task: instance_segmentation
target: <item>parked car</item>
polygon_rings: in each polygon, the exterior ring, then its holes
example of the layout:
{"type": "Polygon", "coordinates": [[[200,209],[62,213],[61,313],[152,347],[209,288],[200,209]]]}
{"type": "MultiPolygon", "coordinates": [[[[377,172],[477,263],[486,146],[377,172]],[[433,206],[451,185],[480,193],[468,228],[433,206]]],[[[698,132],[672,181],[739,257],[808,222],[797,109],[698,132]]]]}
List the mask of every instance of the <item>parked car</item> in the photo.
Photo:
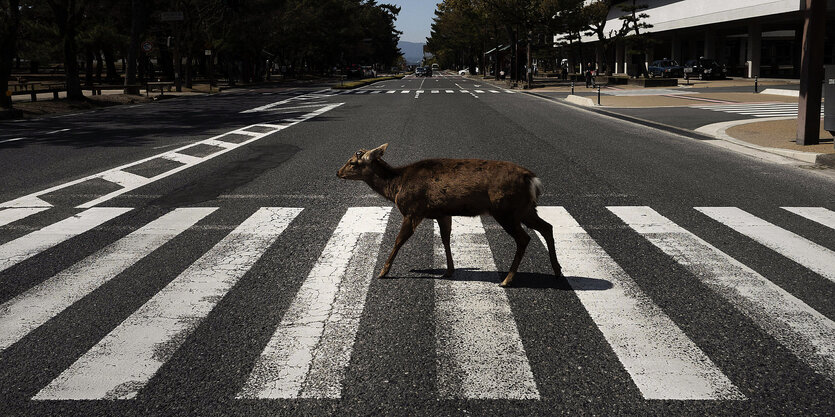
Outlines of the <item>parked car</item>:
{"type": "Polygon", "coordinates": [[[683,77],[683,67],[678,64],[675,60],[664,59],[653,61],[648,68],[648,72],[651,77],[683,77]]]}
{"type": "Polygon", "coordinates": [[[363,71],[361,66],[357,64],[350,64],[346,65],[343,71],[347,78],[361,78],[363,75],[363,71]]]}
{"type": "Polygon", "coordinates": [[[426,69],[424,68],[426,67],[417,67],[415,70],[415,76],[417,77],[421,76],[425,76],[426,69]]]}
{"type": "Polygon", "coordinates": [[[708,79],[724,79],[727,74],[727,68],[716,61],[712,59],[701,58],[688,61],[687,62],[684,67],[684,73],[688,74],[688,77],[693,77],[701,80],[708,79]]]}
{"type": "Polygon", "coordinates": [[[469,73],[469,69],[467,68],[465,68],[458,71],[458,74],[463,76],[464,75],[468,75],[469,73]]]}

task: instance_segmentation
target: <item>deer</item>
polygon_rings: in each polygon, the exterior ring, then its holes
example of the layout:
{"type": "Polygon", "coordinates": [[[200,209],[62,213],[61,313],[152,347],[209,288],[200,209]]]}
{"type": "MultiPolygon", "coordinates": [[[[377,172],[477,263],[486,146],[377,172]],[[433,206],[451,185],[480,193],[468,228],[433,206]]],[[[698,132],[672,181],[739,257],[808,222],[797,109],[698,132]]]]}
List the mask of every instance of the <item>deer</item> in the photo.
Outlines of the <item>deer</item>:
{"type": "Polygon", "coordinates": [[[452,216],[479,216],[485,214],[491,215],[516,242],[516,252],[508,273],[500,285],[505,288],[511,285],[531,237],[522,229],[522,224],[539,232],[545,240],[554,274],[557,278],[564,278],[556,254],[552,225],[538,216],[536,209],[537,201],[543,190],[541,181],[532,171],[511,162],[476,159],[426,159],[400,167],[393,167],[381,159],[388,146],[387,142],[377,148],[357,151],[336,174],[341,179],[363,181],[376,192],[395,204],[404,218],[392,250],[377,278],[383,278],[387,275],[398,252],[403,245],[413,234],[420,223],[427,218],[437,220],[445,251],[447,268],[442,277],[451,278],[455,270],[450,245],[452,216]]]}

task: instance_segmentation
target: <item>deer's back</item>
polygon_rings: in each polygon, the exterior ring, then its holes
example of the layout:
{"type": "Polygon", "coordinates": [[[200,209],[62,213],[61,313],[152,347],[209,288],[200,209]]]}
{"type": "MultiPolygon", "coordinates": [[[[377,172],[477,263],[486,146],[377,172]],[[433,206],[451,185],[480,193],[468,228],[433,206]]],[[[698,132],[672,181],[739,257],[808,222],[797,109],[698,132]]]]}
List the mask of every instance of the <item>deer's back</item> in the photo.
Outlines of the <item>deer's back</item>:
{"type": "Polygon", "coordinates": [[[402,175],[401,186],[395,201],[402,213],[420,214],[424,217],[435,218],[449,215],[470,216],[514,210],[529,206],[535,202],[531,195],[529,182],[535,175],[525,168],[510,162],[473,159],[427,159],[400,168],[402,175]]]}

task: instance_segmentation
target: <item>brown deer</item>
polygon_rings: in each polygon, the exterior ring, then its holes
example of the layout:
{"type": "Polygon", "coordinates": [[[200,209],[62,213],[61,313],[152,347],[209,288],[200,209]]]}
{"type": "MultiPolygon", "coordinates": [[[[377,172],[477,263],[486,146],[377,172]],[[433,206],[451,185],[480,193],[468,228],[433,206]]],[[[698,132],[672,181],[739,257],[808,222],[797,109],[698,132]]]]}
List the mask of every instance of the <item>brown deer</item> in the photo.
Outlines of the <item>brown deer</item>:
{"type": "Polygon", "coordinates": [[[557,277],[562,277],[561,268],[557,260],[551,225],[539,217],[536,211],[536,202],[542,191],[541,181],[531,171],[510,162],[473,159],[428,159],[401,167],[392,167],[381,159],[389,144],[384,144],[375,149],[357,151],[338,172],[338,178],[365,181],[372,189],[394,203],[403,215],[403,221],[392,251],[378,277],[382,278],[389,272],[392,263],[401,246],[407,241],[424,218],[437,219],[446,254],[447,269],[443,277],[450,277],[454,271],[450,242],[452,216],[476,216],[489,213],[515,239],[517,250],[509,271],[500,286],[509,286],[512,282],[530,239],[520,224],[525,225],[540,232],[546,241],[553,270],[557,277]]]}

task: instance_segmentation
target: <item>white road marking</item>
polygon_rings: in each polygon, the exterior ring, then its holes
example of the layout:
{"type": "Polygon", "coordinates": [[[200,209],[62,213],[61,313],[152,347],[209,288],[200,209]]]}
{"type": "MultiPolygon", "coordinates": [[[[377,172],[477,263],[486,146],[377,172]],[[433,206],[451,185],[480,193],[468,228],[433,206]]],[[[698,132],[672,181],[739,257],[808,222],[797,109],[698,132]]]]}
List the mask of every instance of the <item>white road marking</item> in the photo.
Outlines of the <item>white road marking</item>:
{"type": "Polygon", "coordinates": [[[490,93],[493,93],[498,94],[499,92],[495,90],[489,90],[490,93]]]}
{"type": "Polygon", "coordinates": [[[276,102],[265,105],[242,111],[239,113],[245,113],[260,112],[265,111],[278,106],[296,101],[303,101],[317,98],[330,97],[334,94],[325,94],[332,90],[328,89],[325,89],[314,92],[310,93],[292,97],[276,102]]]}
{"type": "Polygon", "coordinates": [[[0,272],[14,265],[62,242],[96,227],[114,218],[131,210],[130,208],[93,208],[6,243],[0,246],[0,272]]]}
{"type": "MultiPolygon", "coordinates": [[[[539,399],[539,394],[505,291],[497,285],[501,281],[481,221],[479,217],[453,217],[451,247],[457,269],[452,279],[435,279],[435,324],[436,334],[438,391],[442,398],[480,399],[539,399]]],[[[446,269],[445,254],[438,227],[435,222],[434,262],[435,268],[446,269]]]]}
{"type": "Polygon", "coordinates": [[[454,91],[452,90],[445,90],[445,92],[449,94],[450,93],[454,93],[454,91]]]}
{"type": "Polygon", "coordinates": [[[482,94],[485,92],[481,90],[475,90],[475,93],[482,94]]]}
{"type": "Polygon", "coordinates": [[[397,91],[395,90],[390,90],[385,93],[387,94],[393,94],[397,91]]]}
{"type": "Polygon", "coordinates": [[[835,229],[835,212],[822,207],[780,207],[783,209],[806,218],[813,221],[833,229],[835,229]]]}
{"type": "Polygon", "coordinates": [[[349,363],[368,289],[372,278],[379,248],[391,209],[387,207],[352,207],[346,212],[255,365],[238,398],[341,398],[343,375],[349,363]]]}
{"type": "Polygon", "coordinates": [[[735,207],[694,207],[699,211],[719,222],[750,238],[830,280],[835,282],[835,252],[761,219],[735,207]]]}
{"type": "Polygon", "coordinates": [[[235,229],[117,327],[36,395],[33,400],[82,399],[129,399],[134,397],[165,362],[169,360],[189,335],[211,311],[220,300],[257,261],[302,209],[296,208],[261,208],[235,229]]]}
{"type": "Polygon", "coordinates": [[[174,153],[170,154],[162,155],[162,158],[184,164],[192,164],[192,165],[197,163],[202,162],[202,158],[190,155],[179,153],[174,153]]]}
{"type": "Polygon", "coordinates": [[[405,90],[401,91],[402,94],[406,94],[410,92],[410,90],[405,90]]]}
{"type": "Polygon", "coordinates": [[[435,94],[439,93],[439,90],[431,90],[432,95],[433,94],[435,94]]]}
{"type": "Polygon", "coordinates": [[[416,99],[418,98],[420,94],[424,93],[424,90],[417,90],[414,98],[416,99]]]}
{"type": "Polygon", "coordinates": [[[16,137],[18,138],[13,138],[0,141],[0,143],[5,143],[17,141],[22,140],[27,138],[23,137],[16,137]]]}
{"type": "Polygon", "coordinates": [[[0,351],[4,350],[49,320],[173,238],[215,210],[217,208],[179,208],[161,217],[43,282],[8,301],[0,305],[0,351]]]}
{"type": "MultiPolygon", "coordinates": [[[[563,207],[541,206],[537,208],[541,217],[553,225],[558,258],[569,283],[645,399],[688,400],[741,399],[746,398],[705,354],[641,289],[637,283],[594,241],[563,207]],[[600,287],[607,282],[612,284],[611,288],[600,287]]],[[[544,246],[544,239],[537,233],[544,246]]]]}
{"type": "Polygon", "coordinates": [[[469,93],[469,91],[467,90],[462,89],[458,91],[462,92],[460,93],[469,93]]]}
{"type": "Polygon", "coordinates": [[[48,135],[49,135],[57,133],[66,132],[64,131],[68,131],[71,129],[65,128],[64,129],[60,129],[44,133],[48,135]]]}
{"type": "Polygon", "coordinates": [[[149,182],[149,178],[128,172],[119,170],[110,170],[112,171],[107,171],[101,175],[101,179],[115,183],[123,187],[137,188],[148,183],[149,182]]]}
{"type": "Polygon", "coordinates": [[[698,279],[730,303],[814,370],[835,382],[835,323],[764,277],[698,237],[675,224],[648,207],[613,206],[607,208],[619,217],[629,226],[688,270],[698,279]]]}
{"type": "Polygon", "coordinates": [[[134,177],[132,184],[77,206],[79,208],[89,208],[145,185],[156,181],[216,157],[225,153],[261,139],[278,131],[315,117],[338,107],[345,103],[334,103],[320,108],[300,116],[281,125],[270,125],[277,130],[261,133],[245,131],[246,128],[264,125],[259,123],[239,128],[204,140],[191,143],[181,147],[120,166],[108,170],[71,181],[12,200],[0,204],[0,208],[11,207],[50,207],[51,205],[36,197],[92,179],[112,177],[115,181],[123,180],[127,182],[128,177],[122,170],[151,160],[175,153],[198,144],[204,144],[223,147],[224,149],[202,158],[192,164],[184,164],[150,178],[140,177],[141,179],[134,177]],[[229,134],[249,135],[251,137],[239,143],[230,143],[217,139],[229,134]]]}
{"type": "Polygon", "coordinates": [[[10,223],[17,221],[48,209],[48,207],[23,207],[21,208],[9,208],[0,210],[0,227],[10,223]]]}

